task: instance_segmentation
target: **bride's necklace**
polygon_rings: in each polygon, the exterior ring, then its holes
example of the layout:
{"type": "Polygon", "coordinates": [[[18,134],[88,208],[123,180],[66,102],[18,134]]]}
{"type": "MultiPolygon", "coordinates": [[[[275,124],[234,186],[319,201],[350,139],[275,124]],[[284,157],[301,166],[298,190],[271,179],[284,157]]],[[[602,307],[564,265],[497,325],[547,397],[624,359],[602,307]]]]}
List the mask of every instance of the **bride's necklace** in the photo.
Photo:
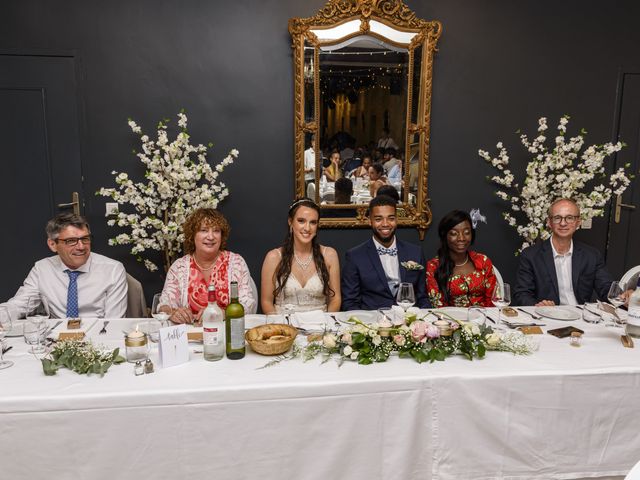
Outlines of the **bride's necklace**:
{"type": "Polygon", "coordinates": [[[311,253],[308,258],[304,261],[301,261],[298,257],[296,253],[294,251],[294,259],[299,266],[302,270],[306,270],[309,266],[313,258],[313,254],[311,253]]]}
{"type": "Polygon", "coordinates": [[[194,262],[199,269],[200,270],[203,272],[211,270],[214,266],[216,262],[218,256],[217,254],[210,266],[206,268],[203,268],[197,261],[194,254],[193,256],[192,256],[194,262]]]}
{"type": "Polygon", "coordinates": [[[469,255],[467,254],[465,261],[459,264],[454,262],[455,267],[461,267],[467,264],[469,260],[469,255]]]}

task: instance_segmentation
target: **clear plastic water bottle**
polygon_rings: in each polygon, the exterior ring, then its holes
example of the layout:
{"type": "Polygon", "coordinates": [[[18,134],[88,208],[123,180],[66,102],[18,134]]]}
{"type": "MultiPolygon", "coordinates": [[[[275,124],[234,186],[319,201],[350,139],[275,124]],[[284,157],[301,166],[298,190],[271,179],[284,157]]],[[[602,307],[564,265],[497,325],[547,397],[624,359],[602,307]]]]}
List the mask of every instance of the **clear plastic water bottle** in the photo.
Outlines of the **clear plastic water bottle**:
{"type": "Polygon", "coordinates": [[[221,359],[225,353],[225,334],[224,315],[217,303],[214,285],[209,285],[208,290],[208,305],[203,312],[201,317],[203,328],[203,351],[204,359],[208,361],[216,361],[221,359]]]}

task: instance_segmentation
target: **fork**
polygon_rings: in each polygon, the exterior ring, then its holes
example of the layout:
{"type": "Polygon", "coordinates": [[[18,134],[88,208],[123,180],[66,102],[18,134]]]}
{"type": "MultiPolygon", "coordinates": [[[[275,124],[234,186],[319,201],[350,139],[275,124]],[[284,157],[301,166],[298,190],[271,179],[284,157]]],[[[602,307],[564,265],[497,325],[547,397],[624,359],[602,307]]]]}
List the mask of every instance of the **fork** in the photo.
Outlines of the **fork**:
{"type": "Polygon", "coordinates": [[[107,333],[106,328],[109,323],[109,321],[104,321],[102,329],[98,332],[99,334],[100,335],[105,334],[107,333]]]}

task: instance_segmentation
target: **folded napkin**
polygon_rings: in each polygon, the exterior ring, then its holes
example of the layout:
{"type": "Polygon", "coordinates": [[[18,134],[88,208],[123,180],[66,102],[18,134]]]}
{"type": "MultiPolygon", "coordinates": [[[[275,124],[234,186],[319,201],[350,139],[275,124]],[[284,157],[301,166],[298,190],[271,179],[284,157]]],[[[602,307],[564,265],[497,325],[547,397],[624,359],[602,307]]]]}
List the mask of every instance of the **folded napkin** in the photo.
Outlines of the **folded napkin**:
{"type": "Polygon", "coordinates": [[[322,310],[311,310],[313,311],[302,312],[298,312],[293,315],[294,321],[297,326],[302,327],[323,327],[327,325],[327,318],[325,314],[322,310]]]}

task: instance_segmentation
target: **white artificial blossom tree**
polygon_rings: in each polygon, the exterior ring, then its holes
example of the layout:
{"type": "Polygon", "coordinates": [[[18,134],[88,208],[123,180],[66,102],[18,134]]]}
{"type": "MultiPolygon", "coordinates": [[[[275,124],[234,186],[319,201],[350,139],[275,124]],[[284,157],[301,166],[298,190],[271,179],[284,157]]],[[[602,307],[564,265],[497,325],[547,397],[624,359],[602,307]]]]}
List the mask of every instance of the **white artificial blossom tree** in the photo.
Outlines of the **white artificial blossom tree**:
{"type": "Polygon", "coordinates": [[[498,154],[493,158],[487,151],[479,150],[479,155],[500,172],[488,179],[500,186],[496,192],[497,197],[510,203],[510,210],[503,212],[503,216],[510,226],[514,227],[523,240],[519,252],[537,241],[549,238],[550,234],[546,228],[547,211],[552,202],[559,198],[573,198],[580,207],[582,221],[604,215],[604,208],[613,195],[622,194],[631,182],[625,171],[629,164],[619,168],[609,175],[605,173],[606,168],[605,160],[623,148],[624,144],[620,142],[589,146],[583,150],[586,132],[583,130],[575,137],[566,138],[567,126],[570,117],[566,115],[560,119],[551,147],[546,147],[547,135],[547,120],[544,116],[538,120],[537,137],[532,140],[525,134],[520,135],[521,142],[533,157],[527,165],[525,177],[522,184],[515,182],[515,176],[509,168],[509,154],[501,141],[497,143],[498,154]]]}
{"type": "Polygon", "coordinates": [[[168,120],[159,122],[157,128],[157,140],[151,140],[132,119],[128,123],[133,132],[139,135],[142,143],[142,151],[134,153],[144,166],[144,181],[135,182],[125,173],[112,172],[118,187],[100,189],[96,194],[109,197],[119,205],[119,214],[107,221],[108,225],[122,227],[129,231],[109,239],[109,245],[131,245],[130,252],[151,271],[158,271],[158,265],[148,258],[142,258],[146,251],[162,251],[165,272],[181,252],[184,236],[182,225],[187,217],[195,210],[202,207],[217,208],[219,202],[229,195],[228,187],[217,179],[219,174],[238,157],[238,150],[232,149],[226,157],[213,168],[207,160],[208,147],[201,144],[194,146],[190,144],[190,137],[187,131],[187,117],[183,110],[178,115],[178,126],[180,130],[175,140],[170,142],[167,133],[168,120]]]}

